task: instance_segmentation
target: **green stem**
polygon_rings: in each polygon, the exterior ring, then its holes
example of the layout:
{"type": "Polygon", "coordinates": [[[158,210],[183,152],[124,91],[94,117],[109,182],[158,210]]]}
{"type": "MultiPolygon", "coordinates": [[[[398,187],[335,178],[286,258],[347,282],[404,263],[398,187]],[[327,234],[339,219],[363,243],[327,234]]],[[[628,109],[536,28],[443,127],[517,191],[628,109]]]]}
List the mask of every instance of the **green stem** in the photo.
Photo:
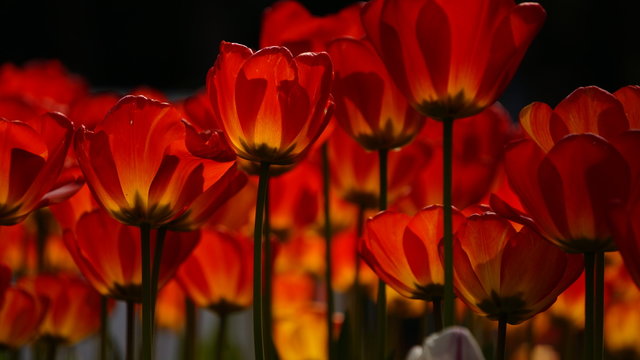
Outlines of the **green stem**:
{"type": "Polygon", "coordinates": [[[452,153],[453,131],[453,118],[445,118],[443,121],[443,186],[444,226],[443,230],[444,234],[444,287],[444,327],[448,327],[454,325],[454,302],[453,279],[453,245],[452,212],[452,153]]]}
{"type": "MultiPolygon", "coordinates": [[[[360,289],[360,258],[357,245],[356,245],[354,255],[355,266],[354,281],[352,292],[352,300],[351,313],[353,314],[352,329],[352,359],[359,360],[362,358],[362,345],[361,341],[362,318],[361,304],[362,304],[360,289]]],[[[365,207],[359,204],[357,214],[356,236],[357,241],[363,236],[365,207]]]]}
{"type": "Polygon", "coordinates": [[[45,359],[48,360],[55,360],[57,356],[58,345],[58,341],[50,338],[45,340],[45,344],[46,352],[45,359]]]}
{"type": "Polygon", "coordinates": [[[153,327],[151,310],[152,310],[151,269],[150,224],[140,224],[141,244],[142,268],[142,283],[143,293],[142,297],[143,301],[142,306],[142,360],[152,360],[152,337],[153,327]]]}
{"type": "Polygon", "coordinates": [[[434,331],[437,332],[441,331],[443,326],[442,317],[442,299],[439,297],[437,297],[432,300],[433,308],[433,313],[434,331]]]}
{"type": "Polygon", "coordinates": [[[594,360],[594,344],[595,340],[594,333],[594,312],[595,308],[594,303],[594,283],[595,261],[595,253],[584,253],[585,277],[585,320],[584,343],[584,359],[589,360],[594,360]]]}
{"type": "Polygon", "coordinates": [[[269,192],[270,180],[268,180],[266,186],[264,217],[264,227],[263,231],[264,243],[264,282],[265,280],[264,289],[263,307],[264,331],[264,344],[268,353],[270,358],[276,358],[276,351],[272,336],[273,326],[272,302],[273,294],[273,289],[272,285],[273,281],[273,262],[271,238],[270,211],[270,197],[269,192]]]}
{"type": "Polygon", "coordinates": [[[185,302],[185,329],[184,352],[184,360],[194,360],[196,357],[196,350],[197,328],[197,314],[196,307],[194,303],[190,298],[186,297],[185,302]]]}
{"type": "Polygon", "coordinates": [[[108,298],[105,296],[101,296],[101,317],[100,338],[99,353],[100,351],[99,358],[102,360],[107,360],[108,338],[109,327],[108,318],[108,298]]]}
{"type": "Polygon", "coordinates": [[[135,302],[130,300],[126,301],[126,345],[125,352],[126,350],[125,360],[134,360],[135,356],[135,302]]]}
{"type": "Polygon", "coordinates": [[[594,358],[600,360],[604,358],[604,336],[603,332],[604,318],[604,279],[605,263],[604,252],[599,252],[595,254],[595,316],[594,325],[595,323],[594,333],[594,358]]]}
{"type": "Polygon", "coordinates": [[[219,314],[220,320],[219,327],[216,336],[216,347],[215,349],[216,353],[215,360],[223,360],[223,356],[224,352],[225,342],[227,327],[228,314],[222,312],[219,314]]]}
{"type": "Polygon", "coordinates": [[[265,359],[263,329],[263,321],[262,286],[262,249],[263,219],[269,175],[269,163],[262,162],[260,170],[256,209],[254,227],[254,256],[253,289],[253,311],[254,341],[255,359],[260,360],[265,359]]]}
{"type": "Polygon", "coordinates": [[[326,316],[327,326],[327,344],[329,360],[336,359],[335,348],[334,350],[333,316],[335,309],[334,298],[334,294],[332,286],[332,243],[331,219],[330,208],[330,173],[328,149],[327,143],[322,145],[322,167],[323,173],[324,227],[325,249],[325,282],[326,288],[327,310],[326,316]]]}
{"type": "Polygon", "coordinates": [[[506,316],[500,316],[498,323],[498,335],[496,351],[496,357],[495,355],[496,360],[504,360],[506,352],[506,333],[507,325],[506,316]]]}
{"type": "MultiPolygon", "coordinates": [[[[386,330],[387,326],[386,299],[386,284],[380,279],[378,283],[377,306],[377,314],[378,324],[377,328],[378,334],[377,341],[379,358],[382,360],[386,359],[386,330]]],[[[379,154],[379,210],[382,211],[387,209],[387,167],[388,149],[380,149],[379,154]]]]}

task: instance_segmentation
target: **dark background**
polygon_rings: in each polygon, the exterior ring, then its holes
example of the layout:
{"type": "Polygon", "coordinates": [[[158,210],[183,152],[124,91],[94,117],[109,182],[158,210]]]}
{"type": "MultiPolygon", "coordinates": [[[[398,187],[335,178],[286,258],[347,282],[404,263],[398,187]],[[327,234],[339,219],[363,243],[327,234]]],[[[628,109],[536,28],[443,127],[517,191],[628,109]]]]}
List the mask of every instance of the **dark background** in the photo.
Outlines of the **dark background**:
{"type": "MultiPolygon", "coordinates": [[[[257,44],[262,10],[273,2],[268,0],[252,1],[247,0],[194,2],[190,1],[177,1],[170,6],[164,5],[159,1],[104,1],[52,0],[40,3],[21,0],[0,0],[0,63],[9,61],[19,64],[38,58],[59,58],[70,70],[83,76],[97,89],[126,89],[140,85],[147,85],[169,92],[191,91],[203,86],[207,70],[214,62],[220,40],[239,42],[255,48],[257,44]]],[[[513,116],[523,106],[535,100],[547,102],[554,105],[579,86],[594,85],[613,91],[624,85],[640,83],[640,37],[637,0],[540,0],[548,13],[547,23],[532,45],[515,78],[502,99],[513,116]]],[[[336,12],[353,1],[300,1],[315,14],[320,15],[336,12]]]]}

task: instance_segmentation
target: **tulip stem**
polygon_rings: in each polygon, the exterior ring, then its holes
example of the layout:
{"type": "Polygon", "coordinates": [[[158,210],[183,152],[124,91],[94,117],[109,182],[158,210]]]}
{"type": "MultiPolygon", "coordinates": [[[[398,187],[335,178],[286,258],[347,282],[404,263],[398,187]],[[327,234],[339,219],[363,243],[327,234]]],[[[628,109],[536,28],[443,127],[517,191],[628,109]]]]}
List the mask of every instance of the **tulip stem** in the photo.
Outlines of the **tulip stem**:
{"type": "Polygon", "coordinates": [[[223,360],[224,349],[225,345],[225,339],[226,335],[227,327],[228,314],[223,312],[219,312],[219,321],[220,319],[218,330],[216,336],[216,343],[215,341],[216,346],[215,350],[216,354],[215,359],[218,360],[223,360]]]}
{"type": "Polygon", "coordinates": [[[364,205],[359,205],[357,212],[356,243],[354,257],[355,265],[354,282],[352,290],[352,305],[351,312],[353,321],[351,322],[352,334],[352,359],[359,360],[362,358],[361,351],[362,349],[360,329],[362,328],[362,321],[360,289],[360,258],[358,250],[357,241],[362,237],[364,225],[365,207],[364,205]]]}
{"type": "MultiPolygon", "coordinates": [[[[159,276],[162,259],[163,248],[166,236],[166,228],[160,227],[156,233],[156,240],[154,252],[154,258],[152,266],[151,282],[152,300],[151,304],[152,328],[155,327],[155,312],[156,302],[158,291],[159,276]]],[[[153,336],[152,338],[152,347],[153,345],[153,336]]]]}
{"type": "Polygon", "coordinates": [[[442,330],[443,325],[442,318],[442,298],[438,297],[436,297],[432,300],[433,308],[433,309],[434,332],[438,332],[442,330]]]}
{"type": "Polygon", "coordinates": [[[45,341],[46,353],[45,359],[48,360],[55,360],[57,356],[58,345],[58,341],[54,339],[50,338],[45,341]]]}
{"type": "Polygon", "coordinates": [[[273,280],[273,265],[271,237],[270,208],[270,196],[269,192],[270,180],[268,180],[266,186],[264,217],[264,228],[263,233],[264,239],[264,273],[264,282],[265,280],[264,290],[265,294],[263,306],[264,330],[264,344],[268,353],[270,358],[276,358],[276,351],[272,336],[273,326],[272,304],[273,294],[273,288],[272,284],[273,280]]]}
{"type": "Polygon", "coordinates": [[[322,163],[323,185],[323,193],[324,227],[325,249],[325,278],[327,309],[326,318],[327,324],[327,343],[329,360],[334,360],[336,357],[334,345],[333,316],[335,307],[334,300],[334,294],[332,284],[332,236],[330,206],[330,173],[328,149],[326,141],[322,146],[322,163]]]}
{"type": "MultiPolygon", "coordinates": [[[[387,324],[386,301],[386,284],[380,279],[378,283],[377,306],[377,317],[378,325],[377,329],[378,333],[377,341],[379,358],[382,360],[386,360],[386,332],[387,324]]],[[[382,211],[387,209],[387,169],[388,149],[379,149],[379,210],[382,211]]]]}
{"type": "Polygon", "coordinates": [[[142,299],[142,352],[142,360],[148,360],[152,359],[152,339],[151,341],[153,329],[151,310],[152,295],[151,288],[151,259],[150,236],[150,224],[140,224],[141,243],[142,265],[142,286],[143,290],[142,299]]]}
{"type": "Polygon", "coordinates": [[[253,311],[254,341],[255,359],[260,360],[265,359],[263,331],[263,325],[262,282],[262,248],[263,220],[264,210],[267,192],[267,187],[269,176],[269,163],[262,161],[260,169],[256,209],[254,227],[254,252],[253,293],[253,311]]]}
{"type": "Polygon", "coordinates": [[[190,298],[186,297],[185,300],[185,317],[186,315],[185,323],[184,356],[184,360],[194,360],[196,353],[197,325],[197,311],[196,307],[194,303],[190,298]]]}
{"type": "Polygon", "coordinates": [[[604,252],[597,252],[595,255],[595,310],[594,349],[594,358],[600,360],[604,358],[604,342],[603,344],[604,336],[603,332],[604,316],[604,279],[605,263],[604,252]]]}
{"type": "Polygon", "coordinates": [[[134,360],[135,356],[135,302],[129,299],[126,303],[126,355],[125,360],[134,360]]]}
{"type": "Polygon", "coordinates": [[[506,352],[506,335],[507,325],[506,316],[500,315],[498,323],[498,334],[496,352],[496,360],[504,360],[506,352]]]}
{"type": "Polygon", "coordinates": [[[448,327],[454,325],[454,302],[453,279],[453,251],[452,206],[452,153],[453,131],[454,118],[444,118],[443,121],[443,187],[444,225],[443,229],[444,235],[443,239],[444,245],[444,327],[448,327]]]}
{"type": "Polygon", "coordinates": [[[108,298],[105,296],[101,296],[101,317],[100,338],[100,342],[99,349],[100,353],[99,358],[101,360],[107,360],[108,338],[109,329],[108,316],[108,298]]]}
{"type": "Polygon", "coordinates": [[[589,252],[584,253],[585,277],[585,320],[584,343],[584,359],[589,360],[594,360],[594,344],[595,340],[594,321],[595,310],[594,301],[594,283],[595,261],[595,253],[589,252]]]}

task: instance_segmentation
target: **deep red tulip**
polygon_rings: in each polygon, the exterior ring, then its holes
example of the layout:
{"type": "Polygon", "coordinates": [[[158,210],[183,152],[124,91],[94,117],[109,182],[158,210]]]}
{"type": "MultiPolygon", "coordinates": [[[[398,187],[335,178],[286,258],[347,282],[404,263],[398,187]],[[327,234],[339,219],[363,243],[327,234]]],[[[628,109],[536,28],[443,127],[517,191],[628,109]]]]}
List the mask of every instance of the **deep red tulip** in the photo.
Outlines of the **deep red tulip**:
{"type": "Polygon", "coordinates": [[[105,116],[109,111],[119,100],[119,96],[114,93],[101,93],[99,94],[92,94],[78,99],[71,104],[68,116],[71,121],[77,126],[83,126],[92,131],[105,117],[105,116]]]}
{"type": "Polygon", "coordinates": [[[5,347],[17,349],[25,345],[36,337],[38,334],[40,326],[44,318],[48,304],[46,300],[41,299],[17,287],[10,287],[4,294],[4,299],[1,303],[0,308],[0,321],[3,325],[0,328],[0,347],[5,347]]]}
{"type": "MultiPolygon", "coordinates": [[[[77,266],[93,287],[103,295],[123,300],[141,302],[142,284],[141,245],[139,239],[139,230],[134,227],[125,225],[114,220],[101,208],[82,215],[73,228],[65,231],[64,238],[65,243],[77,266]]],[[[167,232],[159,270],[158,288],[160,288],[172,278],[179,267],[188,257],[199,241],[199,232],[167,232]]],[[[153,254],[156,237],[152,233],[151,240],[151,250],[153,254]]]]}
{"type": "Polygon", "coordinates": [[[338,13],[320,17],[314,16],[297,1],[289,0],[281,0],[264,11],[260,40],[260,47],[275,46],[285,46],[295,55],[310,51],[326,51],[327,43],[335,38],[346,37],[360,38],[365,35],[360,20],[360,11],[363,3],[357,3],[343,9],[338,13]]]}
{"type": "Polygon", "coordinates": [[[630,129],[640,129],[640,86],[634,85],[629,85],[631,86],[626,86],[620,89],[613,94],[622,104],[626,113],[630,129]]]}
{"type": "Polygon", "coordinates": [[[197,157],[189,153],[185,145],[185,126],[180,120],[181,114],[169,104],[163,103],[140,96],[127,96],[122,98],[93,132],[83,128],[79,130],[75,138],[75,148],[78,160],[94,196],[109,213],[121,222],[131,225],[149,224],[154,227],[165,226],[170,228],[183,230],[196,228],[206,222],[213,211],[240,189],[246,183],[246,177],[238,171],[233,162],[221,163],[197,157]]]}
{"type": "Polygon", "coordinates": [[[629,207],[616,206],[612,209],[611,218],[611,224],[615,242],[617,247],[621,254],[625,265],[635,284],[640,288],[640,201],[635,200],[629,207]]]}
{"type": "Polygon", "coordinates": [[[460,226],[454,237],[454,281],[457,294],[473,311],[494,320],[503,320],[510,324],[518,324],[545,310],[555,302],[557,296],[577,279],[583,268],[582,256],[566,253],[546,240],[526,226],[516,231],[509,221],[493,213],[470,216],[465,223],[460,226]]]}
{"type": "MultiPolygon", "coordinates": [[[[384,282],[406,297],[431,301],[443,297],[444,276],[443,267],[439,255],[438,245],[443,235],[443,208],[439,206],[430,206],[420,211],[412,217],[398,212],[390,211],[382,212],[367,221],[363,240],[360,245],[361,256],[384,282]]],[[[464,216],[457,211],[453,211],[453,225],[454,231],[464,220],[464,216]]]]}
{"type": "Polygon", "coordinates": [[[523,3],[516,5],[513,0],[373,0],[365,6],[362,16],[363,25],[368,36],[381,57],[395,83],[413,106],[426,115],[441,119],[467,117],[475,114],[494,103],[508,85],[529,45],[543,24],[546,14],[542,7],[535,3],[523,3]]]}
{"type": "Polygon", "coordinates": [[[332,104],[329,100],[332,72],[331,60],[326,53],[308,53],[293,57],[285,47],[269,47],[253,53],[249,48],[239,44],[222,42],[217,60],[208,73],[207,86],[214,113],[231,146],[239,156],[248,160],[279,165],[293,164],[304,155],[326,126],[330,116],[332,104]]]}
{"type": "Polygon", "coordinates": [[[101,295],[88,284],[77,276],[65,274],[56,275],[39,275],[35,277],[21,278],[17,285],[37,297],[44,298],[48,305],[45,316],[39,331],[40,336],[54,339],[64,344],[71,345],[97,332],[100,326],[101,295]]]}
{"type": "Polygon", "coordinates": [[[410,142],[423,126],[425,121],[424,116],[414,110],[394,84],[384,65],[374,49],[367,41],[348,38],[332,41],[327,48],[332,59],[335,70],[335,78],[333,88],[333,93],[336,104],[335,117],[342,128],[368,150],[392,149],[403,146],[410,142]]]}
{"type": "Polygon", "coordinates": [[[197,306],[210,309],[219,313],[226,313],[241,310],[251,305],[252,301],[252,270],[253,266],[252,257],[253,247],[250,240],[240,235],[214,230],[202,230],[201,241],[192,254],[181,267],[178,273],[178,280],[188,296],[192,299],[197,306]]]}
{"type": "Polygon", "coordinates": [[[12,225],[21,221],[33,210],[61,200],[73,194],[79,187],[73,179],[63,178],[58,179],[62,170],[73,132],[73,126],[64,116],[58,113],[48,113],[25,121],[10,121],[0,117],[0,136],[4,139],[0,145],[0,225],[12,225]]]}

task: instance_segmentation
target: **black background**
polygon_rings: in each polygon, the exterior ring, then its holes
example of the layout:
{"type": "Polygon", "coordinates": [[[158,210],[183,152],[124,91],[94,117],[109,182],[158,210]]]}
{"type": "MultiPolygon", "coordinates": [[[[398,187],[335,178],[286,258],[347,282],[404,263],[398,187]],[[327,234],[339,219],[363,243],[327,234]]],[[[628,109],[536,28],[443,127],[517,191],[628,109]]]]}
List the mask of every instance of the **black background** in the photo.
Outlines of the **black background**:
{"type": "MultiPolygon", "coordinates": [[[[183,1],[166,5],[158,1],[106,1],[52,0],[44,2],[30,2],[22,0],[0,0],[0,63],[9,61],[19,64],[31,59],[44,58],[59,58],[70,70],[83,76],[97,89],[123,89],[145,85],[172,92],[192,91],[204,85],[205,75],[215,58],[219,41],[226,40],[257,47],[262,10],[274,1],[250,1],[246,0],[197,2],[183,1]]],[[[502,99],[513,115],[523,106],[533,101],[544,101],[554,105],[579,86],[594,85],[613,91],[624,85],[640,83],[640,34],[637,0],[540,0],[548,13],[547,22],[529,50],[515,78],[502,99]]],[[[300,1],[315,14],[320,15],[336,12],[353,1],[317,1],[300,1]]]]}

